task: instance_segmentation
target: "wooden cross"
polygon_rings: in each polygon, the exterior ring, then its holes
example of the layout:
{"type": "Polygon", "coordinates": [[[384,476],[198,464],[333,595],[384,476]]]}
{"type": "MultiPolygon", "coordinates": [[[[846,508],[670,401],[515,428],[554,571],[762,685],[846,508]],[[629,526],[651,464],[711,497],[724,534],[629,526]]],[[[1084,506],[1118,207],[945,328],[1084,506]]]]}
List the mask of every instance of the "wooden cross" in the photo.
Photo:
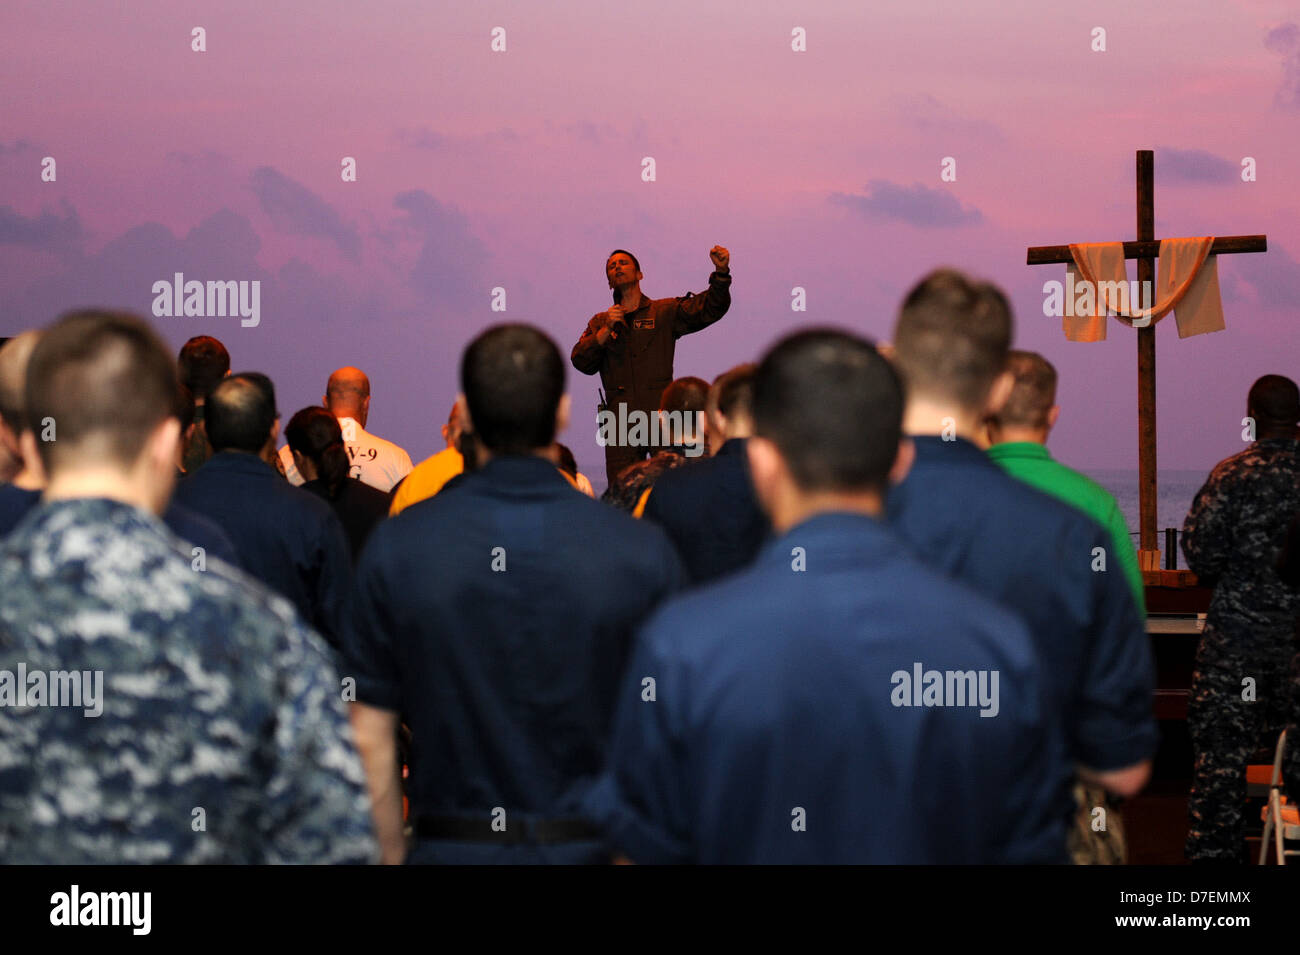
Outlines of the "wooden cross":
{"type": "MultiPolygon", "coordinates": [[[[1155,321],[1137,329],[1138,379],[1140,532],[1139,565],[1143,570],[1159,570],[1156,518],[1157,484],[1155,374],[1155,321]]],[[[1154,238],[1154,167],[1152,150],[1138,150],[1136,154],[1137,240],[1123,242],[1124,258],[1137,260],[1138,289],[1155,288],[1155,257],[1159,254],[1160,242],[1154,238]]],[[[1267,251],[1266,235],[1216,236],[1210,250],[1211,254],[1254,253],[1267,251]]],[[[1027,248],[1027,264],[1032,265],[1074,262],[1068,245],[1027,248]]]]}

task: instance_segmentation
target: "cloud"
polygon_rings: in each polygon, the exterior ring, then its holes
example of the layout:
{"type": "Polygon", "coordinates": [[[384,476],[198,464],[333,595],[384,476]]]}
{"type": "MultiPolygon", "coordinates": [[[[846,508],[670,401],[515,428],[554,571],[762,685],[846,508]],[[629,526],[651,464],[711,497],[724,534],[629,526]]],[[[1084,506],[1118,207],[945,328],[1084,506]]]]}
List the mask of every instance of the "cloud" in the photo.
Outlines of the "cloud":
{"type": "Polygon", "coordinates": [[[359,257],[361,245],[360,235],[355,227],[345,222],[330,204],[309,189],[272,168],[263,166],[254,170],[250,177],[250,186],[262,208],[277,228],[285,233],[321,237],[334,242],[342,252],[354,260],[359,257]]]}
{"type": "Polygon", "coordinates": [[[943,227],[968,225],[983,222],[983,216],[978,208],[963,205],[956,197],[943,189],[929,188],[917,183],[910,186],[903,186],[886,180],[876,179],[870,181],[865,188],[868,195],[834,193],[829,197],[833,203],[849,207],[870,219],[894,219],[921,227],[943,227]]]}
{"type": "Polygon", "coordinates": [[[1239,168],[1236,164],[1206,151],[1197,149],[1185,150],[1163,148],[1158,150],[1159,170],[1162,176],[1185,182],[1224,184],[1232,183],[1237,179],[1239,168]]]}
{"type": "Polygon", "coordinates": [[[74,208],[64,200],[62,204],[62,215],[46,209],[37,217],[25,217],[9,206],[0,207],[0,244],[16,245],[39,250],[67,253],[79,246],[84,234],[79,216],[74,208]]]}
{"type": "Polygon", "coordinates": [[[399,128],[394,134],[394,138],[398,145],[405,148],[432,150],[440,148],[447,144],[447,138],[427,126],[412,128],[399,128]]]}
{"type": "Polygon", "coordinates": [[[0,156],[7,155],[16,155],[24,152],[35,151],[36,147],[29,141],[22,139],[17,139],[11,145],[0,141],[0,156]]]}
{"type": "Polygon", "coordinates": [[[1238,297],[1244,287],[1249,290],[1258,306],[1286,309],[1289,313],[1300,299],[1300,264],[1277,242],[1270,240],[1267,253],[1228,256],[1226,261],[1220,260],[1222,278],[1227,279],[1224,289],[1225,297],[1238,297]]]}
{"type": "Polygon", "coordinates": [[[424,190],[412,190],[396,195],[393,204],[407,215],[399,224],[405,232],[418,238],[422,244],[411,275],[411,284],[422,297],[437,304],[459,308],[487,301],[488,289],[481,279],[482,270],[488,259],[486,248],[471,231],[466,216],[454,206],[440,202],[424,190]]]}
{"type": "Polygon", "coordinates": [[[986,119],[964,115],[928,93],[920,93],[894,97],[893,102],[899,123],[922,134],[949,137],[953,140],[950,151],[955,153],[961,145],[974,141],[984,144],[1004,143],[1006,138],[1000,127],[986,119]]]}
{"type": "Polygon", "coordinates": [[[1275,94],[1275,104],[1280,108],[1288,110],[1300,110],[1300,27],[1296,23],[1288,22],[1267,31],[1264,38],[1265,48],[1283,58],[1282,68],[1283,76],[1281,83],[1275,94]]]}

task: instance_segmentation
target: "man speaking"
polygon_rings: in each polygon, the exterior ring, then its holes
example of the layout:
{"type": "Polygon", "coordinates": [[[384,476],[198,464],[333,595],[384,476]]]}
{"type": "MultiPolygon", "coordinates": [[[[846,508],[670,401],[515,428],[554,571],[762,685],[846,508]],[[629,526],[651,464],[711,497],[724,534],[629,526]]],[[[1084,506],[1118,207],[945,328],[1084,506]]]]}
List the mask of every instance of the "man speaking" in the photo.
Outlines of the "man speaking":
{"type": "MultiPolygon", "coordinates": [[[[656,415],[664,389],[673,381],[673,362],[676,338],[704,329],[725,316],[730,304],[729,251],[716,245],[709,253],[715,269],[709,278],[709,288],[702,294],[655,300],[643,296],[640,286],[642,276],[637,259],[629,251],[617,250],[607,259],[606,272],[615,303],[611,308],[592,317],[570,356],[576,370],[591,376],[599,371],[610,411],[620,417],[639,411],[648,419],[656,415]]],[[[637,446],[605,445],[607,478],[610,482],[623,468],[638,461],[654,450],[648,442],[637,446]]]]}

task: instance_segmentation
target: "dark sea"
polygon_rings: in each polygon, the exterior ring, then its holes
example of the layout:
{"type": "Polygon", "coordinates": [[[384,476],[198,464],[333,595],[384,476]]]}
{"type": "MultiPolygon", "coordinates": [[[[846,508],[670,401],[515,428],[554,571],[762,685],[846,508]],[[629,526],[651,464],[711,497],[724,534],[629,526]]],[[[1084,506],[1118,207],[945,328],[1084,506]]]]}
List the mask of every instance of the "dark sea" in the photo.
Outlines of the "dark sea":
{"type": "MultiPolygon", "coordinates": [[[[1201,470],[1161,470],[1158,479],[1158,502],[1157,515],[1158,545],[1162,551],[1161,566],[1164,567],[1164,528],[1175,527],[1181,535],[1182,524],[1194,497],[1208,476],[1209,469],[1201,470]]],[[[1107,489],[1116,497],[1136,547],[1139,522],[1138,469],[1114,469],[1110,470],[1083,470],[1087,475],[1107,489]]],[[[593,448],[594,453],[589,452],[578,458],[579,469],[589,477],[598,496],[604,491],[606,485],[603,452],[598,448],[593,448]]],[[[1177,567],[1185,569],[1186,565],[1180,550],[1177,567]]]]}
{"type": "MultiPolygon", "coordinates": [[[[1164,542],[1164,528],[1174,527],[1181,533],[1182,525],[1194,497],[1208,477],[1209,469],[1201,470],[1162,470],[1158,474],[1157,517],[1158,545],[1161,550],[1161,566],[1165,567],[1164,542]]],[[[1119,469],[1115,470],[1084,470],[1083,472],[1111,492],[1116,498],[1130,531],[1135,547],[1138,541],[1139,513],[1138,469],[1119,469]]],[[[1179,549],[1177,567],[1184,570],[1187,566],[1179,549]]]]}

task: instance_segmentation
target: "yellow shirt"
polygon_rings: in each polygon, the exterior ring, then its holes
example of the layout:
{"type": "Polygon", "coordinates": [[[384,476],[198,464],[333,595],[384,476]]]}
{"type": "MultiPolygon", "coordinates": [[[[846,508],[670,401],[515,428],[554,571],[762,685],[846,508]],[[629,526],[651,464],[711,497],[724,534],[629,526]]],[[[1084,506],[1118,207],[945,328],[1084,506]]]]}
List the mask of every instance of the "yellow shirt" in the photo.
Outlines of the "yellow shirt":
{"type": "Polygon", "coordinates": [[[462,455],[454,448],[449,447],[433,455],[418,465],[407,475],[394,495],[388,516],[395,516],[402,510],[418,502],[435,496],[447,482],[462,472],[464,465],[462,455]]]}

